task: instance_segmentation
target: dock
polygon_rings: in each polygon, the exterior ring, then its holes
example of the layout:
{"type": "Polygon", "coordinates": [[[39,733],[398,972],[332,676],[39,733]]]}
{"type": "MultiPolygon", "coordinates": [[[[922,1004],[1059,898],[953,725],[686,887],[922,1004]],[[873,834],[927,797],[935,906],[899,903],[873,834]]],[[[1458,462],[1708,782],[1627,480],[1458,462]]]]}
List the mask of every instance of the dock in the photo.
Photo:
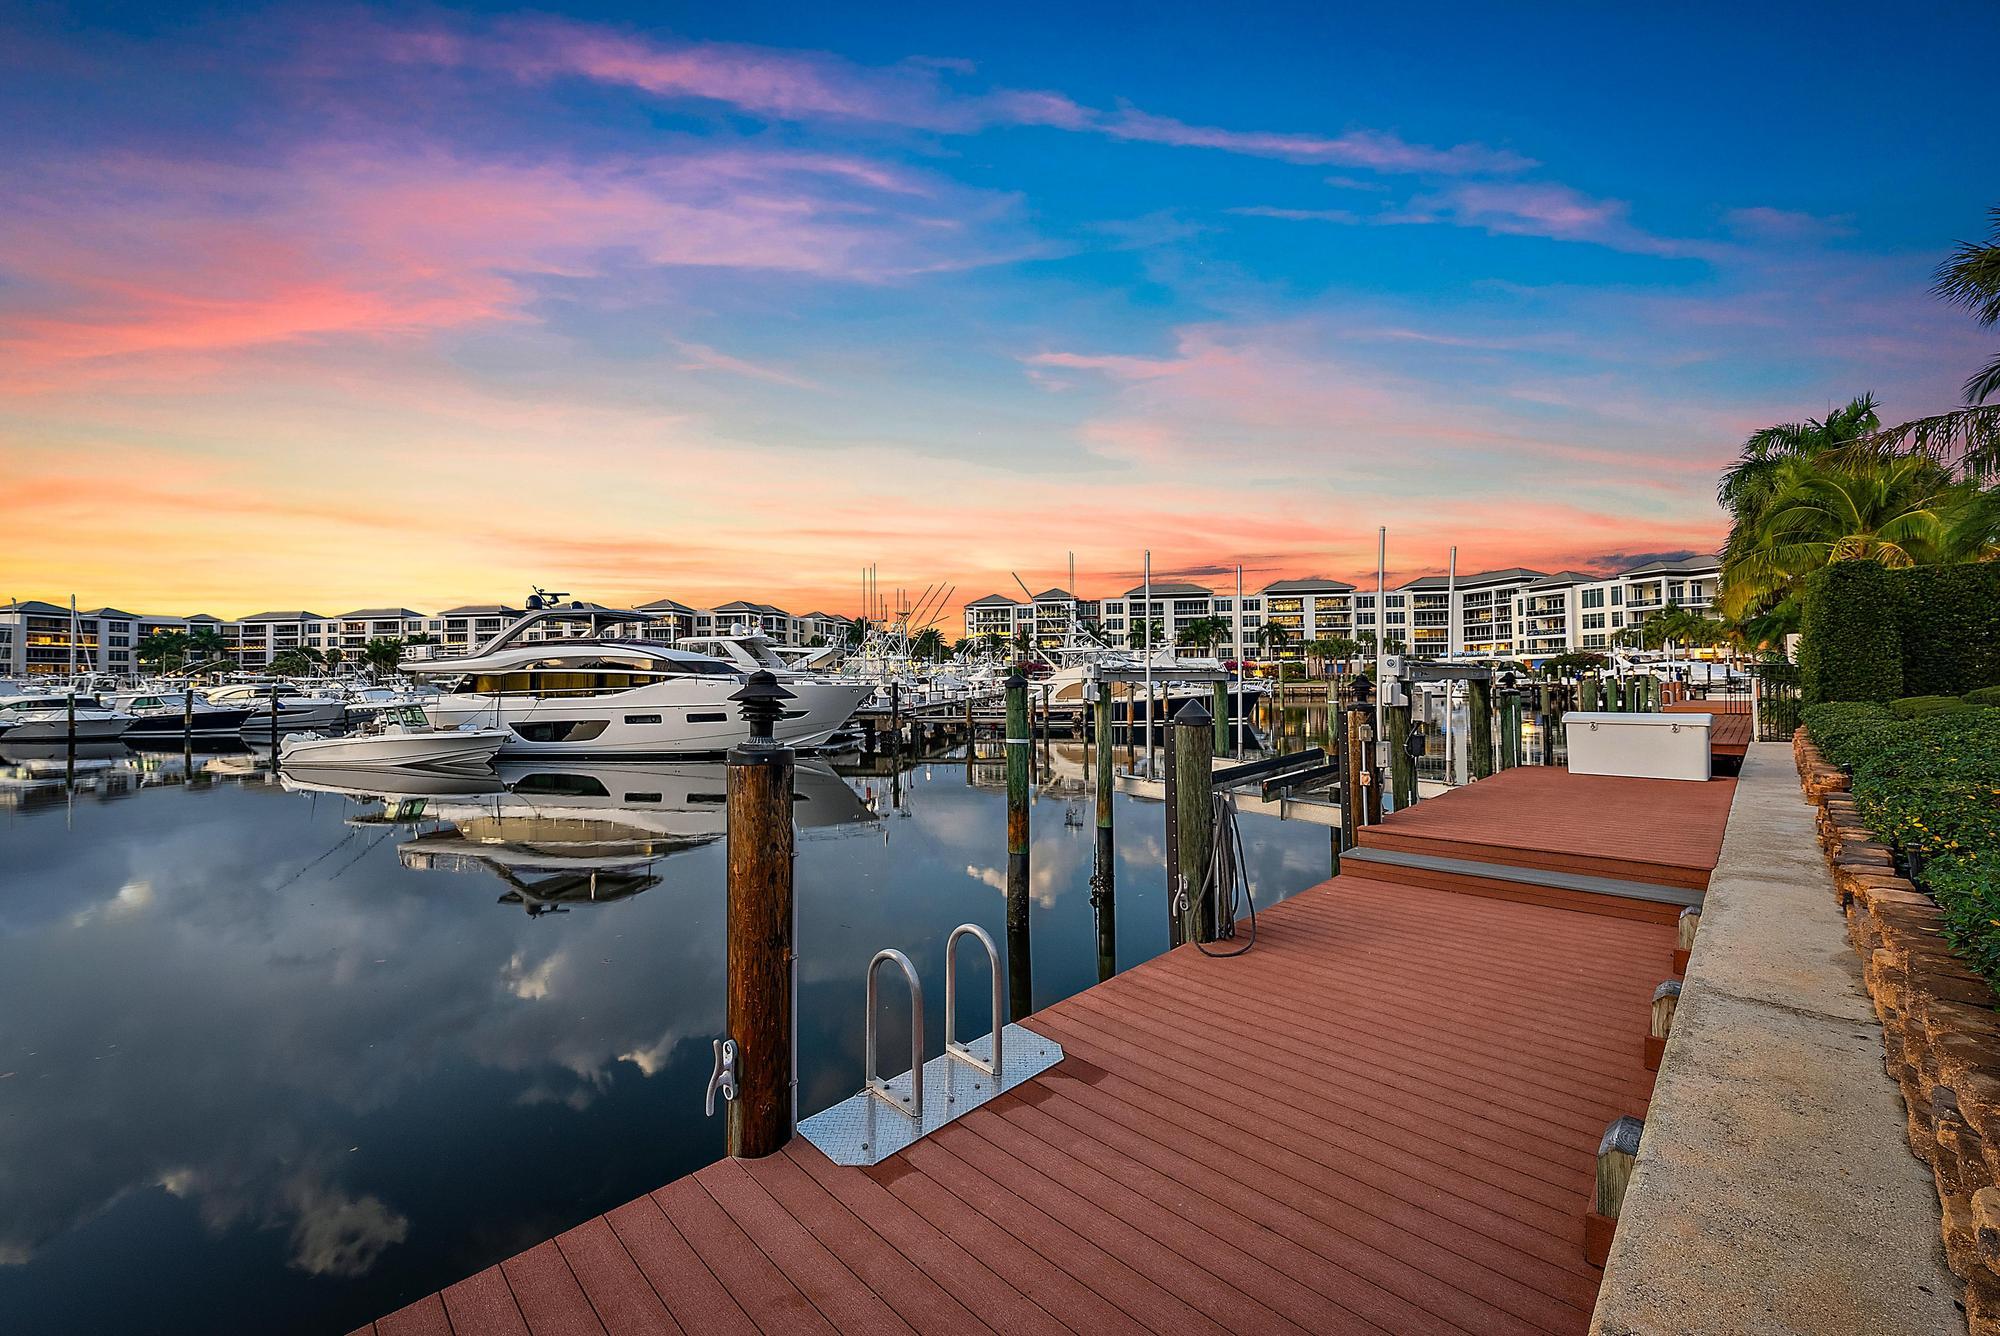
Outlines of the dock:
{"type": "Polygon", "coordinates": [[[719,1161],[364,1327],[378,1336],[675,1332],[1586,1332],[1603,1274],[1584,1255],[1600,1139],[1614,1119],[1645,1115],[1654,1081],[1642,1055],[1655,987],[1671,977],[1679,907],[1698,902],[1721,845],[1735,783],[1609,779],[1525,767],[1392,814],[1333,879],[1258,914],[1255,946],[1226,960],[1187,944],[1026,1018],[1025,1026],[1062,1043],[1061,1063],[871,1168],[838,1168],[801,1137],[767,1159],[719,1161]]]}

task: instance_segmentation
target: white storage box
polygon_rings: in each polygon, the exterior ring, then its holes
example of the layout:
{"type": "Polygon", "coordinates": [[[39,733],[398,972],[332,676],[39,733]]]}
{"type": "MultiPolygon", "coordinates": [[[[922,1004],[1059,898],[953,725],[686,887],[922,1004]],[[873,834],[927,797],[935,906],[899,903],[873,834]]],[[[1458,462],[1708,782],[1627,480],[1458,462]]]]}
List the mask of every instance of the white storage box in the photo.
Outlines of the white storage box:
{"type": "Polygon", "coordinates": [[[1699,781],[1711,778],[1710,732],[1713,716],[1705,713],[1655,713],[1569,712],[1563,716],[1569,768],[1571,773],[1699,781]]]}

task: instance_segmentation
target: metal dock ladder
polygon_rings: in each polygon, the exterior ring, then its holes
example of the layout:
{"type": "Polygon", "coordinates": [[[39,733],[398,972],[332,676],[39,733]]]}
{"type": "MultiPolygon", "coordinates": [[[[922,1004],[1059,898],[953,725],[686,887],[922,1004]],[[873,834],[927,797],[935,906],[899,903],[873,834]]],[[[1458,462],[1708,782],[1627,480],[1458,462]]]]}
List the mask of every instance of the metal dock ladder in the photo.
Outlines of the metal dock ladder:
{"type": "Polygon", "coordinates": [[[863,1088],[855,1095],[800,1122],[797,1130],[838,1165],[871,1166],[1062,1060],[1063,1051],[1057,1042],[1013,1023],[998,1025],[1005,1013],[998,951],[991,936],[977,925],[963,924],[951,932],[946,943],[945,1052],[924,1062],[925,1013],[921,984],[911,960],[901,951],[886,948],[875,955],[867,969],[863,1088]],[[911,1069],[887,1079],[879,1074],[876,1023],[879,971],[887,963],[900,969],[911,997],[911,1069]],[[957,1039],[957,967],[960,939],[969,936],[983,946],[989,970],[995,1031],[963,1043],[957,1039]]]}

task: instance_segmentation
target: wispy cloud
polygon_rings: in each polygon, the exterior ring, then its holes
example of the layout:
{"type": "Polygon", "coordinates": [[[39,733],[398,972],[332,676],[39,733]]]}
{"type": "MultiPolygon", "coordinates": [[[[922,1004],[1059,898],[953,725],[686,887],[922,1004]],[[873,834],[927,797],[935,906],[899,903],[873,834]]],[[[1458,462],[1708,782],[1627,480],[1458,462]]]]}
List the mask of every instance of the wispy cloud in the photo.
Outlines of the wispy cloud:
{"type": "Polygon", "coordinates": [[[1288,208],[1272,206],[1243,206],[1226,210],[1232,215],[1258,217],[1290,221],[1309,221],[1351,224],[1363,221],[1362,216],[1350,210],[1288,208]]]}
{"type": "Polygon", "coordinates": [[[867,67],[832,55],[718,43],[666,42],[602,26],[559,20],[506,20],[486,28],[444,27],[382,31],[373,45],[388,60],[432,67],[480,69],[527,81],[579,79],[636,89],[657,97],[715,102],[774,120],[863,122],[948,134],[972,133],[999,125],[1048,127],[1117,139],[1383,172],[1440,175],[1515,173],[1537,165],[1513,150],[1472,143],[1438,146],[1413,143],[1390,131],[1360,128],[1333,135],[1197,125],[1123,104],[1111,110],[1091,108],[1058,91],[1005,88],[963,90],[948,77],[969,72],[960,62],[925,60],[867,67]]]}
{"type": "Polygon", "coordinates": [[[1404,210],[1380,216],[1375,221],[1418,224],[1445,223],[1481,229],[1497,235],[1530,236],[1591,243],[1613,249],[1672,258],[1719,258],[1728,253],[1728,247],[1715,243],[1662,236],[1641,229],[1630,221],[1630,206],[1623,201],[1595,198],[1568,186],[1552,182],[1467,181],[1415,196],[1404,210]]]}

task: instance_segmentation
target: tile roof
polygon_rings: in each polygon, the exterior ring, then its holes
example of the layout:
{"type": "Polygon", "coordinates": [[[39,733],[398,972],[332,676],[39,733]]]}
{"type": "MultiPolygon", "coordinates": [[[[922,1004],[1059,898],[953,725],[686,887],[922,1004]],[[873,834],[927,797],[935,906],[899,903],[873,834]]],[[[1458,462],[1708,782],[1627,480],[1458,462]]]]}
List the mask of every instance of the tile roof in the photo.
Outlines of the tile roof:
{"type": "Polygon", "coordinates": [[[990,594],[965,604],[967,608],[975,607],[1004,606],[1017,608],[1027,606],[1007,597],[997,594],[990,594]]]}
{"type": "Polygon", "coordinates": [[[1348,592],[1358,587],[1351,583],[1330,578],[1317,576],[1275,581],[1256,592],[1263,594],[1282,593],[1348,592]]]}

